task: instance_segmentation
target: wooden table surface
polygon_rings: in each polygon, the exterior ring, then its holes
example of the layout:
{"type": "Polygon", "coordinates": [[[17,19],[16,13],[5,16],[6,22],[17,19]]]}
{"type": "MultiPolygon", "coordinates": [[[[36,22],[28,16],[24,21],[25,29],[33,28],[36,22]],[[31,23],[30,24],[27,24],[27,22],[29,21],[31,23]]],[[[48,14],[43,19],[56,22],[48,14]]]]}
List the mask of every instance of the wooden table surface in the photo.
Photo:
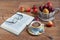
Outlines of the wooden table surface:
{"type": "MultiPolygon", "coordinates": [[[[2,24],[6,19],[10,17],[18,10],[19,6],[29,7],[33,5],[34,4],[38,6],[42,4],[43,3],[47,2],[48,0],[0,0],[0,24],[2,24]],[[4,19],[4,20],[3,21],[3,19],[4,19]]],[[[0,40],[50,40],[50,39],[42,34],[43,35],[36,36],[32,36],[27,33],[26,28],[24,30],[21,34],[17,36],[1,28],[0,29],[0,40]]],[[[49,35],[51,35],[54,39],[55,40],[60,40],[60,12],[59,12],[57,13],[56,13],[54,21],[55,26],[50,28],[45,27],[45,32],[49,35]]],[[[50,1],[53,3],[54,7],[60,7],[60,0],[49,0],[50,1]]],[[[31,15],[30,13],[29,15],[31,15]]],[[[27,12],[27,14],[28,14],[28,13],[27,12]]]]}

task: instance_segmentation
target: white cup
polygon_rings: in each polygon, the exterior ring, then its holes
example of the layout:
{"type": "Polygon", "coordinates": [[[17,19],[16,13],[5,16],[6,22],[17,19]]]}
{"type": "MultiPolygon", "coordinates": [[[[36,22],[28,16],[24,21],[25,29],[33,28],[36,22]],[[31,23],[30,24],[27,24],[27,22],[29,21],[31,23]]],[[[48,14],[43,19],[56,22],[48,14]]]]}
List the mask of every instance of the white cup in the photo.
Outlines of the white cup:
{"type": "Polygon", "coordinates": [[[34,35],[38,35],[44,32],[44,24],[43,24],[39,21],[34,21],[29,25],[28,29],[29,33],[30,33],[34,35]],[[31,24],[35,23],[36,23],[36,22],[40,24],[38,27],[35,27],[31,24]]]}

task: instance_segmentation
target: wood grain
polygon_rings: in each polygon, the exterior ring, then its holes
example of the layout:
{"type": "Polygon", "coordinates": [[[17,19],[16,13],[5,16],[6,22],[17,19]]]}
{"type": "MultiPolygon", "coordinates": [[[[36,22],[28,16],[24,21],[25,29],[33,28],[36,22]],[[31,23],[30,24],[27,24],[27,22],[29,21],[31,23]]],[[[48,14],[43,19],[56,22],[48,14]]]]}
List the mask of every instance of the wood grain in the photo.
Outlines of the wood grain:
{"type": "MultiPolygon", "coordinates": [[[[26,9],[26,7],[30,7],[35,4],[35,5],[39,6],[43,3],[48,2],[46,1],[51,1],[53,3],[54,7],[59,7],[60,9],[60,0],[0,0],[0,24],[2,24],[6,19],[10,17],[14,14],[16,14],[14,13],[18,10],[19,6],[24,6],[26,9]],[[2,19],[4,18],[4,20],[2,19]],[[3,18],[2,17],[3,15],[3,18]]],[[[0,29],[0,40],[50,40],[50,39],[43,35],[37,36],[31,36],[31,35],[27,33],[26,28],[24,30],[21,34],[17,36],[9,32],[8,32],[5,30],[1,28],[0,29]]],[[[55,17],[54,21],[55,27],[53,27],[49,28],[45,27],[45,32],[50,35],[55,39],[53,40],[60,40],[60,12],[56,14],[55,17]]],[[[31,15],[30,13],[29,15],[31,15]]],[[[28,14],[28,13],[27,12],[27,14],[28,14]]]]}

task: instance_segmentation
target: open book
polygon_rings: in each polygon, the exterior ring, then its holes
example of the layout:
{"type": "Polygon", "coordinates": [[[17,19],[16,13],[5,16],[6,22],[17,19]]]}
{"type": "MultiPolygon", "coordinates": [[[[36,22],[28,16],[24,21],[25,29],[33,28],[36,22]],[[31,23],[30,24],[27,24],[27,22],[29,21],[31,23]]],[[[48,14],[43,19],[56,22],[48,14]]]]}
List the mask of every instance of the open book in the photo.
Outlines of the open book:
{"type": "Polygon", "coordinates": [[[34,17],[30,16],[29,15],[18,12],[15,12],[17,13],[12,16],[13,17],[8,18],[3,24],[2,23],[0,27],[7,30],[8,31],[13,33],[17,35],[19,35],[23,30],[26,26],[27,25],[32,22],[32,19],[33,21],[34,17]]]}

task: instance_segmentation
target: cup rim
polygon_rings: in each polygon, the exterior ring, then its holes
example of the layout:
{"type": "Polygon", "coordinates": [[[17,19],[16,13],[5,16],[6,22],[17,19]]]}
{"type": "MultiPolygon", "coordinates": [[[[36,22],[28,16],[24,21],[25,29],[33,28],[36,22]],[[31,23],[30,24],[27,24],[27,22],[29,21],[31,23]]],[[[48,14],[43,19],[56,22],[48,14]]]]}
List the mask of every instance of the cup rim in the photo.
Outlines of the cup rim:
{"type": "Polygon", "coordinates": [[[39,21],[34,21],[29,25],[31,26],[34,28],[38,28],[43,24],[39,21]],[[34,27],[31,25],[36,22],[37,22],[40,24],[38,27],[34,27]]]}

